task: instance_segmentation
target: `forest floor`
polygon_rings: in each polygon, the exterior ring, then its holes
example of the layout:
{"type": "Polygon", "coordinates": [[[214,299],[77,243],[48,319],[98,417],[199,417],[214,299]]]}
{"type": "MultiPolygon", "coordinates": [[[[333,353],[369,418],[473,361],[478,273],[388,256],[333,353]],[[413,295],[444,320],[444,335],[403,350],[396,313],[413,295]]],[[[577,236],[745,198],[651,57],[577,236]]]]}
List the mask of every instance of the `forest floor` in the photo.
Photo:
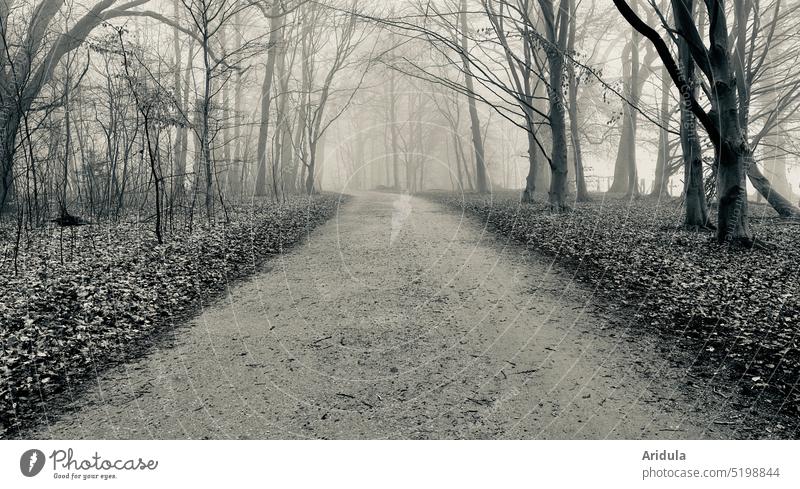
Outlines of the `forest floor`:
{"type": "Polygon", "coordinates": [[[262,262],[305,238],[311,229],[333,216],[343,196],[322,195],[312,198],[294,197],[279,205],[265,199],[229,206],[213,225],[198,218],[191,229],[181,220],[168,225],[165,244],[156,241],[152,220],[142,219],[135,215],[64,229],[53,226],[36,227],[21,234],[17,242],[17,224],[6,221],[0,227],[0,356],[0,438],[17,432],[24,426],[47,421],[65,397],[73,397],[86,388],[84,383],[106,368],[138,358],[171,329],[190,318],[242,278],[259,270],[262,262]]]}
{"type": "Polygon", "coordinates": [[[595,290],[575,280],[572,271],[500,234],[491,233],[478,221],[430,200],[388,193],[363,193],[339,208],[336,218],[316,229],[305,243],[267,262],[260,273],[231,288],[227,296],[205,308],[198,318],[168,334],[148,355],[100,374],[94,382],[50,405],[50,414],[38,427],[17,434],[23,438],[180,438],[507,438],[514,439],[563,438],[745,438],[774,436],[768,422],[757,416],[742,416],[738,391],[716,378],[695,377],[688,368],[695,356],[678,342],[668,343],[637,328],[644,319],[609,311],[595,290]]]}

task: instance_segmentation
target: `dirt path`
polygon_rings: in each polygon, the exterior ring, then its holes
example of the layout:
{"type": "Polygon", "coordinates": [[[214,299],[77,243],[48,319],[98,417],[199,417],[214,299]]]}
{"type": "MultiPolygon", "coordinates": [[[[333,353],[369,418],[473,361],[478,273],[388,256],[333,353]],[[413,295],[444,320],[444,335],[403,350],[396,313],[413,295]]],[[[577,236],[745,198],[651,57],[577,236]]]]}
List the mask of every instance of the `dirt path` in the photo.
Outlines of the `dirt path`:
{"type": "Polygon", "coordinates": [[[729,401],[692,390],[682,370],[663,359],[662,346],[625,332],[626,324],[609,327],[608,320],[592,303],[591,295],[550,263],[487,233],[476,223],[426,200],[374,193],[358,195],[340,209],[337,218],[315,231],[307,243],[271,262],[266,271],[233,288],[228,298],[206,309],[193,323],[176,331],[173,341],[136,362],[108,372],[75,397],[73,410],[28,434],[33,438],[676,438],[720,438],[736,436],[729,426],[713,423],[728,416],[729,401]]]}

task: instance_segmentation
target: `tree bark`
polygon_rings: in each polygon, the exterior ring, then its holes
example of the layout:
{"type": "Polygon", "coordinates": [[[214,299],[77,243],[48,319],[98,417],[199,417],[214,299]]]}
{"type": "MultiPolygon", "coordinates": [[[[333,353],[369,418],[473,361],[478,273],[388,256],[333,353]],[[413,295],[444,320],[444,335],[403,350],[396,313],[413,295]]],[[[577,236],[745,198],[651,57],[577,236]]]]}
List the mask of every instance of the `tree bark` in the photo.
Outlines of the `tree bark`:
{"type": "Polygon", "coordinates": [[[549,85],[548,89],[549,109],[549,116],[552,139],[551,164],[551,178],[549,196],[549,203],[552,210],[558,212],[566,210],[567,184],[568,173],[566,128],[564,104],[564,96],[562,88],[564,65],[564,52],[566,47],[569,16],[568,0],[560,0],[559,15],[555,17],[553,9],[553,0],[539,0],[542,7],[545,20],[547,37],[549,42],[545,50],[547,56],[549,85]],[[556,27],[557,20],[560,20],[560,25],[556,27]]]}
{"type": "MultiPolygon", "coordinates": [[[[546,120],[537,120],[536,113],[529,109],[526,109],[526,130],[528,142],[528,172],[525,182],[526,184],[520,201],[528,203],[534,202],[535,196],[536,188],[548,188],[551,182],[549,167],[543,163],[547,160],[546,155],[542,150],[537,141],[537,136],[541,139],[542,131],[537,128],[541,127],[545,127],[546,120]]],[[[531,103],[535,103],[535,100],[544,99],[547,94],[545,87],[546,83],[537,83],[534,89],[534,95],[531,103]]]]}
{"type": "MultiPolygon", "coordinates": [[[[573,161],[575,170],[576,198],[576,202],[585,202],[591,200],[588,191],[585,180],[582,156],[582,152],[578,116],[578,85],[579,81],[576,76],[576,72],[574,63],[568,63],[569,103],[570,135],[573,154],[573,161]]],[[[567,50],[571,53],[575,52],[576,34],[577,25],[576,4],[575,0],[570,0],[569,4],[570,16],[567,50]]]]}
{"type": "Polygon", "coordinates": [[[728,47],[728,35],[724,5],[720,0],[707,0],[706,5],[709,12],[710,25],[709,34],[710,47],[705,46],[699,34],[691,12],[681,0],[673,0],[673,8],[676,18],[676,28],[681,36],[689,43],[693,58],[710,82],[712,110],[707,113],[692,94],[692,87],[676,64],[666,44],[658,33],[638,16],[624,0],[612,0],[618,10],[633,27],[652,42],[683,97],[688,99],[688,105],[707,131],[715,148],[715,156],[718,163],[718,213],[717,238],[720,243],[741,245],[749,247],[754,244],[747,217],[747,198],[745,178],[748,166],[753,163],[752,151],[740,126],[736,93],[736,83],[731,66],[731,54],[728,47]]]}
{"type": "Polygon", "coordinates": [[[531,128],[527,131],[528,147],[528,154],[529,168],[526,180],[526,185],[522,195],[521,201],[524,203],[532,203],[535,199],[535,191],[538,169],[540,165],[539,158],[538,160],[539,150],[538,146],[531,128]]]}
{"type": "Polygon", "coordinates": [[[668,184],[670,176],[668,171],[670,154],[669,143],[670,145],[668,128],[671,120],[670,113],[670,80],[666,68],[662,68],[661,81],[660,121],[662,126],[659,130],[658,152],[657,159],[654,185],[649,197],[659,198],[668,195],[668,184]]]}
{"type": "MultiPolygon", "coordinates": [[[[697,130],[696,119],[689,105],[691,100],[696,98],[697,92],[697,85],[695,77],[695,63],[692,57],[688,43],[685,39],[679,38],[678,43],[678,60],[685,78],[689,84],[681,94],[680,101],[681,126],[680,130],[684,169],[684,186],[685,208],[684,224],[687,228],[694,229],[708,228],[710,225],[705,196],[705,188],[703,178],[703,172],[702,151],[697,130]]],[[[694,13],[694,0],[680,0],[690,12],[694,13]]],[[[680,21],[676,15],[676,24],[680,21]]]]}
{"type": "Polygon", "coordinates": [[[770,179],[773,189],[791,201],[796,199],[796,194],[791,187],[788,181],[786,164],[787,158],[785,146],[789,143],[783,128],[778,123],[768,135],[766,139],[769,146],[764,152],[764,172],[770,179]]]}
{"type": "Polygon", "coordinates": [[[774,190],[768,178],[764,176],[754,160],[747,167],[747,175],[754,187],[767,201],[780,216],[786,218],[800,218],[800,211],[797,206],[784,197],[780,192],[774,190]]]}
{"type": "Polygon", "coordinates": [[[753,240],[747,217],[748,204],[746,184],[746,177],[755,163],[751,149],[739,124],[738,106],[736,94],[736,82],[730,66],[730,56],[727,46],[727,29],[724,25],[724,12],[721,5],[717,5],[717,17],[712,23],[710,58],[713,76],[716,81],[712,87],[712,113],[719,124],[720,140],[713,141],[719,170],[718,177],[718,193],[719,197],[717,238],[722,243],[752,246],[753,240]]]}
{"type": "Polygon", "coordinates": [[[16,143],[16,139],[21,120],[21,114],[12,109],[7,111],[3,110],[0,114],[0,119],[3,123],[0,127],[0,211],[5,209],[5,204],[13,199],[14,182],[13,181],[13,162],[16,143]]]}
{"type": "Polygon", "coordinates": [[[392,157],[392,174],[393,182],[391,187],[396,190],[400,190],[399,163],[398,133],[396,107],[397,100],[396,83],[396,76],[394,70],[390,70],[389,91],[389,98],[388,102],[389,108],[389,123],[392,157]]]}
{"type": "MultiPolygon", "coordinates": [[[[628,170],[629,162],[633,157],[632,150],[635,144],[633,137],[634,132],[631,127],[632,122],[630,111],[630,107],[627,101],[622,101],[622,125],[614,169],[614,174],[612,184],[607,192],[612,193],[623,193],[628,189],[629,183],[629,174],[628,170]]],[[[623,93],[630,97],[631,77],[632,69],[630,69],[632,61],[633,38],[626,44],[622,54],[623,76],[623,93]]]]}
{"type": "MultiPolygon", "coordinates": [[[[181,167],[182,154],[182,150],[185,144],[184,139],[188,136],[186,130],[179,126],[176,131],[173,149],[172,201],[177,201],[181,200],[183,196],[184,179],[185,169],[181,167]]],[[[174,94],[176,101],[180,101],[182,94],[182,72],[180,34],[179,30],[175,27],[173,34],[173,41],[174,63],[173,72],[174,94]]],[[[180,0],[174,0],[173,4],[175,19],[179,22],[180,14],[180,0]]],[[[186,110],[184,105],[181,109],[186,110]]]]}
{"type": "MultiPolygon", "coordinates": [[[[242,109],[243,79],[241,71],[237,70],[235,77],[234,102],[233,115],[233,159],[229,176],[230,190],[231,195],[237,198],[241,196],[242,188],[242,155],[241,132],[241,115],[242,109]]],[[[241,48],[241,36],[236,32],[234,44],[237,53],[241,48]]],[[[239,25],[241,20],[238,12],[234,18],[234,24],[239,25]]]]}
{"type": "Polygon", "coordinates": [[[629,158],[626,162],[627,168],[627,180],[628,184],[625,197],[630,198],[639,196],[637,165],[636,136],[638,125],[638,112],[636,108],[639,104],[641,90],[640,79],[641,64],[640,61],[640,50],[639,46],[641,38],[640,34],[632,28],[631,57],[630,100],[632,105],[624,104],[627,111],[627,117],[630,121],[628,129],[629,131],[627,138],[630,145],[629,150],[629,158]]]}
{"type": "Polygon", "coordinates": [[[209,38],[204,35],[202,45],[204,69],[204,80],[203,89],[201,127],[201,156],[204,164],[205,182],[205,201],[206,217],[208,222],[212,221],[214,212],[213,183],[214,171],[212,157],[210,136],[211,99],[212,95],[211,90],[212,76],[212,72],[210,56],[209,38]]]}
{"type": "Polygon", "coordinates": [[[281,11],[281,2],[275,1],[272,6],[270,13],[271,17],[270,22],[269,45],[264,78],[261,93],[261,113],[257,151],[257,173],[255,187],[255,195],[262,196],[267,194],[266,174],[267,168],[267,148],[269,127],[272,86],[278,49],[278,38],[282,20],[281,11]]]}
{"type": "Polygon", "coordinates": [[[481,132],[481,127],[476,105],[476,101],[472,95],[475,93],[473,80],[471,70],[467,56],[468,50],[467,27],[467,4],[466,0],[461,0],[461,5],[460,20],[462,33],[461,40],[462,60],[465,79],[465,85],[468,96],[468,104],[471,126],[471,134],[475,156],[476,180],[477,190],[480,194],[488,192],[488,186],[485,159],[485,154],[481,132]]]}

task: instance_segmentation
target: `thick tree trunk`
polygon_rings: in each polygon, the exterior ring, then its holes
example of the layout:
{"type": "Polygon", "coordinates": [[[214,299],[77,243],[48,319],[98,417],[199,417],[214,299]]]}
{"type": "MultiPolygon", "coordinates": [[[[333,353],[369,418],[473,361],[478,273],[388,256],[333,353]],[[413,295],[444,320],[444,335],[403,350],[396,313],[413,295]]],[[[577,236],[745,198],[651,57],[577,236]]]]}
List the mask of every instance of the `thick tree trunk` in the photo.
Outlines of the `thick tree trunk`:
{"type": "Polygon", "coordinates": [[[727,141],[723,143],[719,153],[719,168],[718,183],[719,201],[717,238],[720,243],[741,244],[750,247],[753,241],[747,218],[747,207],[748,207],[744,167],[754,162],[745,141],[740,140],[738,145],[735,141],[727,141]]]}
{"type": "Polygon", "coordinates": [[[705,196],[705,188],[703,180],[701,149],[696,137],[696,130],[694,139],[682,136],[682,144],[684,155],[685,189],[685,203],[686,209],[684,225],[689,228],[696,229],[709,227],[709,220],[705,196]]]}
{"type": "MultiPolygon", "coordinates": [[[[612,184],[608,190],[609,193],[624,193],[628,188],[629,184],[628,179],[629,175],[628,168],[629,162],[632,157],[632,149],[636,142],[632,140],[633,129],[631,128],[630,107],[626,101],[622,101],[622,125],[615,164],[612,184]]],[[[631,77],[631,73],[630,68],[632,60],[631,52],[633,43],[633,38],[627,44],[623,50],[622,56],[623,74],[623,93],[630,97],[631,77]]]]}
{"type": "Polygon", "coordinates": [[[641,86],[639,46],[639,34],[634,30],[631,39],[623,52],[623,91],[629,100],[623,101],[622,114],[622,127],[615,168],[613,181],[608,193],[620,193],[625,192],[626,197],[633,197],[638,195],[638,180],[636,158],[636,134],[638,119],[638,113],[630,104],[637,105],[641,86]]]}
{"type": "MultiPolygon", "coordinates": [[[[680,128],[684,170],[684,185],[685,207],[684,225],[688,228],[693,229],[709,228],[710,224],[706,202],[703,175],[702,151],[698,134],[696,117],[692,112],[690,101],[697,96],[697,85],[695,77],[695,63],[692,57],[688,43],[684,39],[679,39],[678,46],[678,52],[680,67],[689,86],[684,88],[680,98],[680,106],[681,124],[680,128]]],[[[682,0],[688,10],[693,11],[693,0],[682,0]]]]}
{"type": "Polygon", "coordinates": [[[539,0],[546,9],[545,15],[548,26],[548,38],[550,45],[545,49],[548,61],[549,83],[548,91],[549,107],[549,116],[552,140],[551,161],[551,178],[549,196],[549,203],[552,210],[558,212],[566,210],[568,170],[567,145],[564,96],[562,88],[564,65],[563,51],[566,49],[569,18],[568,0],[561,0],[559,8],[559,15],[555,16],[552,8],[553,4],[552,0],[539,0]]]}
{"type": "Polygon", "coordinates": [[[567,162],[567,149],[565,115],[561,85],[563,74],[563,59],[559,53],[549,54],[550,86],[550,122],[552,138],[551,175],[549,198],[550,207],[555,211],[559,212],[566,209],[568,167],[567,162]]]}
{"type": "Polygon", "coordinates": [[[620,193],[625,192],[628,187],[628,174],[627,163],[631,158],[631,149],[633,145],[628,136],[633,133],[630,129],[630,120],[626,113],[626,109],[623,109],[623,117],[621,133],[617,154],[614,167],[614,172],[612,184],[608,189],[608,193],[620,193]]]}
{"type": "Polygon", "coordinates": [[[712,101],[714,110],[720,125],[721,140],[716,143],[716,153],[718,164],[718,193],[719,197],[717,238],[720,243],[739,244],[750,247],[753,241],[747,218],[747,200],[746,178],[750,167],[755,166],[752,152],[739,125],[735,81],[731,75],[726,61],[722,61],[714,68],[719,81],[714,85],[712,101]]]}
{"type": "MultiPolygon", "coordinates": [[[[639,195],[639,186],[637,164],[636,137],[638,126],[638,107],[641,93],[649,76],[649,71],[642,72],[642,66],[649,67],[656,53],[649,51],[643,63],[641,60],[639,43],[641,39],[640,33],[634,29],[631,40],[623,52],[623,77],[624,91],[629,101],[623,101],[623,123],[613,182],[608,192],[615,193],[625,192],[626,197],[634,197],[639,195]]],[[[635,2],[632,9],[636,10],[635,2]]]]}
{"type": "MultiPolygon", "coordinates": [[[[692,57],[696,63],[702,63],[710,83],[712,112],[705,112],[697,101],[691,95],[691,84],[676,65],[667,46],[656,31],[639,18],[625,0],[613,0],[616,7],[630,24],[654,43],[674,82],[681,90],[682,96],[689,99],[688,105],[706,129],[715,147],[715,156],[718,163],[718,187],[719,200],[717,238],[720,243],[753,246],[753,239],[748,224],[746,182],[747,166],[752,164],[752,151],[739,124],[736,83],[731,66],[731,54],[728,48],[728,33],[723,2],[710,0],[706,2],[710,15],[709,45],[707,49],[701,42],[693,43],[692,57]]],[[[676,13],[676,28],[681,35],[688,36],[697,32],[691,9],[681,0],[673,0],[673,9],[676,13]]]]}

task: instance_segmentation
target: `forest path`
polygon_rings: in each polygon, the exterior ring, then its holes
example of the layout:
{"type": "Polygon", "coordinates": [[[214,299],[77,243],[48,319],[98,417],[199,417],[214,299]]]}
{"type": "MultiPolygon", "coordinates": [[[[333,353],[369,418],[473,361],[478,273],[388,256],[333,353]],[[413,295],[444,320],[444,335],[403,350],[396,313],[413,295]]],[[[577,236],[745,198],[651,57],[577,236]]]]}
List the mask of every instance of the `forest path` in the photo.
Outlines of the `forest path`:
{"type": "Polygon", "coordinates": [[[315,231],[306,243],[269,262],[262,273],[233,287],[228,297],[205,309],[201,315],[144,358],[104,373],[71,403],[73,409],[28,433],[29,438],[282,438],[735,438],[731,427],[713,423],[732,409],[708,388],[686,386],[685,372],[663,358],[665,346],[625,331],[635,323],[610,326],[608,317],[592,304],[592,294],[546,260],[484,230],[477,223],[427,200],[391,194],[366,193],[357,195],[339,209],[337,217],[315,231]]]}

